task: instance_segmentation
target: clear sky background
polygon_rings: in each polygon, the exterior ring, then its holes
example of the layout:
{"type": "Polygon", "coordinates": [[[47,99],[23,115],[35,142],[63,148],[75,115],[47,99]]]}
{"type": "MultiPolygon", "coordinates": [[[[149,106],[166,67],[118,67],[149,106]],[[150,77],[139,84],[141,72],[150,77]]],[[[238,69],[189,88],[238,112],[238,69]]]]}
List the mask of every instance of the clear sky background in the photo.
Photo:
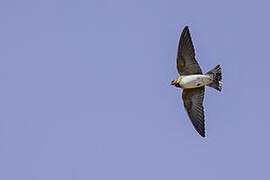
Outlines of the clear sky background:
{"type": "Polygon", "coordinates": [[[269,1],[191,1],[171,0],[167,1],[145,0],[79,0],[75,1],[53,0],[40,1],[28,0],[3,0],[0,4],[0,112],[0,180],[184,180],[207,179],[213,180],[244,179],[270,179],[269,170],[270,163],[269,106],[270,24],[269,1]],[[184,109],[181,98],[181,90],[170,86],[170,82],[178,76],[176,69],[176,53],[180,34],[185,25],[189,25],[196,52],[196,57],[203,71],[206,72],[218,64],[222,64],[224,85],[221,93],[213,89],[207,88],[204,102],[206,121],[206,138],[201,138],[191,124],[184,109]]]}

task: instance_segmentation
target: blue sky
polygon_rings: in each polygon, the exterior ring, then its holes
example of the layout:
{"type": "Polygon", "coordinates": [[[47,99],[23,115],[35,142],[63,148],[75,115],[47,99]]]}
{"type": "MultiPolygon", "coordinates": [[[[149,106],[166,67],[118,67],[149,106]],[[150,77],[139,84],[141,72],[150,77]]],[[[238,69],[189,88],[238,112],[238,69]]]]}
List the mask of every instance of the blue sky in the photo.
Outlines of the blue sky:
{"type": "Polygon", "coordinates": [[[269,2],[265,1],[178,1],[174,0],[166,1],[83,0],[73,1],[54,0],[40,1],[27,0],[23,1],[8,0],[0,2],[0,59],[0,100],[0,179],[9,180],[63,180],[139,180],[218,179],[269,179],[269,151],[270,153],[268,103],[270,87],[269,82],[269,43],[270,39],[269,2]],[[223,91],[220,93],[213,89],[207,88],[205,94],[206,138],[201,138],[193,128],[185,112],[181,99],[181,90],[170,86],[170,82],[178,76],[176,69],[176,52],[180,34],[185,25],[189,25],[196,52],[196,57],[204,73],[220,63],[223,68],[223,91]]]}

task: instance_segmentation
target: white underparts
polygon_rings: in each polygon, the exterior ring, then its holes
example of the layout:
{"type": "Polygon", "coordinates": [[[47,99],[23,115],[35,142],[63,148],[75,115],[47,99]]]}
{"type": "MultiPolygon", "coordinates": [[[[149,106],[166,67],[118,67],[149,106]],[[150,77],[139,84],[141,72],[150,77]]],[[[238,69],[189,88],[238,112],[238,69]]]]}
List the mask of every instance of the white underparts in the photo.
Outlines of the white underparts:
{"type": "Polygon", "coordinates": [[[187,76],[182,76],[182,77],[180,81],[180,87],[184,89],[196,88],[200,87],[205,86],[213,82],[212,78],[210,77],[212,76],[206,75],[185,75],[187,76]]]}

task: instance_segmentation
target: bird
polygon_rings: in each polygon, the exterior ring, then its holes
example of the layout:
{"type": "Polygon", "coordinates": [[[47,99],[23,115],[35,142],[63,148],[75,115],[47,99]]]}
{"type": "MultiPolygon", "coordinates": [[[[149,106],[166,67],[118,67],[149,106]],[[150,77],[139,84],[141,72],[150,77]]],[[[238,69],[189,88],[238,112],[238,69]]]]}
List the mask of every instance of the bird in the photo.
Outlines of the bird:
{"type": "Polygon", "coordinates": [[[182,94],[182,98],[184,106],[189,118],[191,121],[196,131],[203,137],[205,137],[205,120],[203,103],[204,99],[205,86],[208,86],[220,91],[222,90],[222,70],[221,65],[218,65],[207,73],[203,74],[201,69],[195,57],[195,52],[190,33],[188,26],[185,26],[181,34],[178,46],[177,56],[176,60],[176,64],[177,70],[180,76],[172,81],[171,80],[171,85],[175,86],[175,87],[183,89],[182,94]]]}

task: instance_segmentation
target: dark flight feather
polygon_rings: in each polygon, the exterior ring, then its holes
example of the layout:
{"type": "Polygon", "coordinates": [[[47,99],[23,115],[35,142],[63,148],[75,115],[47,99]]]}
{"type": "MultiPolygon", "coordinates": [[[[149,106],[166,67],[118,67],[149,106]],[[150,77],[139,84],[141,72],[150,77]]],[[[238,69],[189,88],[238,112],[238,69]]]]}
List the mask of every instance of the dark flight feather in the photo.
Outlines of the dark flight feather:
{"type": "Polygon", "coordinates": [[[201,69],[195,58],[195,53],[192,41],[188,27],[186,26],[183,30],[179,41],[177,57],[177,69],[180,75],[203,74],[202,73],[201,69]]]}
{"type": "Polygon", "coordinates": [[[184,89],[182,95],[184,106],[193,125],[198,133],[203,137],[205,137],[204,109],[203,104],[205,87],[199,87],[201,88],[189,89],[184,89]]]}

